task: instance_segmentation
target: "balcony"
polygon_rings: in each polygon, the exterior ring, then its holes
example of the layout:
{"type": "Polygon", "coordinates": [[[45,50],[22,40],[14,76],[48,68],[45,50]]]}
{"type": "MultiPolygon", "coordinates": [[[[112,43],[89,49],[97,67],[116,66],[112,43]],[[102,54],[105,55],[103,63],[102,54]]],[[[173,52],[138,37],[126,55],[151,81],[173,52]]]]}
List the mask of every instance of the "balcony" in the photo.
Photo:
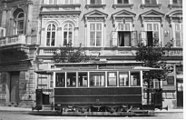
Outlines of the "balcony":
{"type": "Polygon", "coordinates": [[[25,35],[18,35],[14,36],[4,37],[0,38],[0,47],[10,46],[15,45],[26,44],[26,39],[25,35]]]}

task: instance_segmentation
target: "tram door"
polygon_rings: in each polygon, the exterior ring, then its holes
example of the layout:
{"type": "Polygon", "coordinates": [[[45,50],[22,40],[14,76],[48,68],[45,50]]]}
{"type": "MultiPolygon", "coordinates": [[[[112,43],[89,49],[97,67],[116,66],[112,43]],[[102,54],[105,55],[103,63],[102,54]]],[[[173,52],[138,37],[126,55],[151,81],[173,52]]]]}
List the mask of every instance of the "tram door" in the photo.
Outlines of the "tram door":
{"type": "Polygon", "coordinates": [[[183,80],[181,79],[177,79],[177,106],[179,107],[183,107],[183,80]]]}

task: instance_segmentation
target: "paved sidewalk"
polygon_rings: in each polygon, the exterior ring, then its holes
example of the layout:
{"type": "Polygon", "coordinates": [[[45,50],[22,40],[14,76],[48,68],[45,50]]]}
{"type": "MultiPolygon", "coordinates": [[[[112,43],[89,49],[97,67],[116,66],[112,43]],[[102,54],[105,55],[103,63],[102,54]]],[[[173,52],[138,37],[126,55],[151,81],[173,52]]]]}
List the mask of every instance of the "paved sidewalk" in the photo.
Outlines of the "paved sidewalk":
{"type": "Polygon", "coordinates": [[[158,113],[171,113],[172,112],[173,113],[178,112],[176,113],[180,113],[184,111],[183,109],[170,109],[166,110],[156,110],[153,112],[158,113]]]}
{"type": "Polygon", "coordinates": [[[32,108],[25,108],[19,107],[15,107],[9,106],[11,107],[7,106],[0,106],[0,111],[4,111],[13,112],[28,112],[32,111],[32,108]]]}

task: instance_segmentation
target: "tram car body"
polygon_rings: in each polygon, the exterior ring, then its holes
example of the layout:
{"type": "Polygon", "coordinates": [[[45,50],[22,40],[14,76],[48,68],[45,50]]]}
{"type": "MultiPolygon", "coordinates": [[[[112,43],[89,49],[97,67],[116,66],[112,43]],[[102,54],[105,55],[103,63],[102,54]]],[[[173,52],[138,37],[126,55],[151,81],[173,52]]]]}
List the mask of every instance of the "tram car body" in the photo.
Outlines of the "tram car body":
{"type": "MultiPolygon", "coordinates": [[[[111,69],[80,69],[79,67],[76,69],[64,69],[52,71],[53,79],[53,85],[52,102],[54,105],[55,110],[63,114],[72,113],[88,113],[92,115],[92,113],[101,113],[99,112],[108,113],[127,113],[133,110],[142,110],[148,109],[154,110],[157,104],[160,108],[162,105],[162,101],[157,103],[157,100],[155,100],[153,104],[147,105],[144,98],[145,92],[143,85],[143,70],[139,69],[134,69],[136,68],[129,66],[131,67],[126,67],[111,69]]],[[[151,99],[158,98],[153,96],[151,99]]]]}

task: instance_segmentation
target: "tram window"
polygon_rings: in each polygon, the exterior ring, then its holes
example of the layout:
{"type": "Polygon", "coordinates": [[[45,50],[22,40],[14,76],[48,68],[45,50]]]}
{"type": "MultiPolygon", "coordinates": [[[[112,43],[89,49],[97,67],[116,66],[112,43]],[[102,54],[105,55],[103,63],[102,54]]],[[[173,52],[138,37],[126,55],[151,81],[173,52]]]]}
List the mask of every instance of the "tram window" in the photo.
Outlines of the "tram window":
{"type": "Polygon", "coordinates": [[[131,82],[131,86],[140,86],[140,72],[131,72],[131,81],[130,84],[131,82]]]}
{"type": "Polygon", "coordinates": [[[103,72],[90,72],[90,86],[93,87],[101,87],[105,86],[105,73],[103,72]]]}
{"type": "Polygon", "coordinates": [[[67,87],[75,87],[76,85],[76,73],[67,73],[67,87]]]}
{"type": "Polygon", "coordinates": [[[56,73],[56,87],[65,87],[65,73],[56,73]]]}
{"type": "Polygon", "coordinates": [[[125,72],[120,72],[119,75],[119,85],[122,86],[129,86],[129,76],[127,72],[123,73],[125,72]]]}
{"type": "Polygon", "coordinates": [[[109,72],[108,75],[108,86],[116,86],[117,85],[117,81],[116,83],[117,80],[117,76],[116,78],[117,74],[116,72],[109,72]]]}
{"type": "Polygon", "coordinates": [[[88,74],[85,72],[81,73],[78,73],[78,86],[83,87],[87,87],[88,85],[88,81],[87,77],[88,79],[88,74]]]}

